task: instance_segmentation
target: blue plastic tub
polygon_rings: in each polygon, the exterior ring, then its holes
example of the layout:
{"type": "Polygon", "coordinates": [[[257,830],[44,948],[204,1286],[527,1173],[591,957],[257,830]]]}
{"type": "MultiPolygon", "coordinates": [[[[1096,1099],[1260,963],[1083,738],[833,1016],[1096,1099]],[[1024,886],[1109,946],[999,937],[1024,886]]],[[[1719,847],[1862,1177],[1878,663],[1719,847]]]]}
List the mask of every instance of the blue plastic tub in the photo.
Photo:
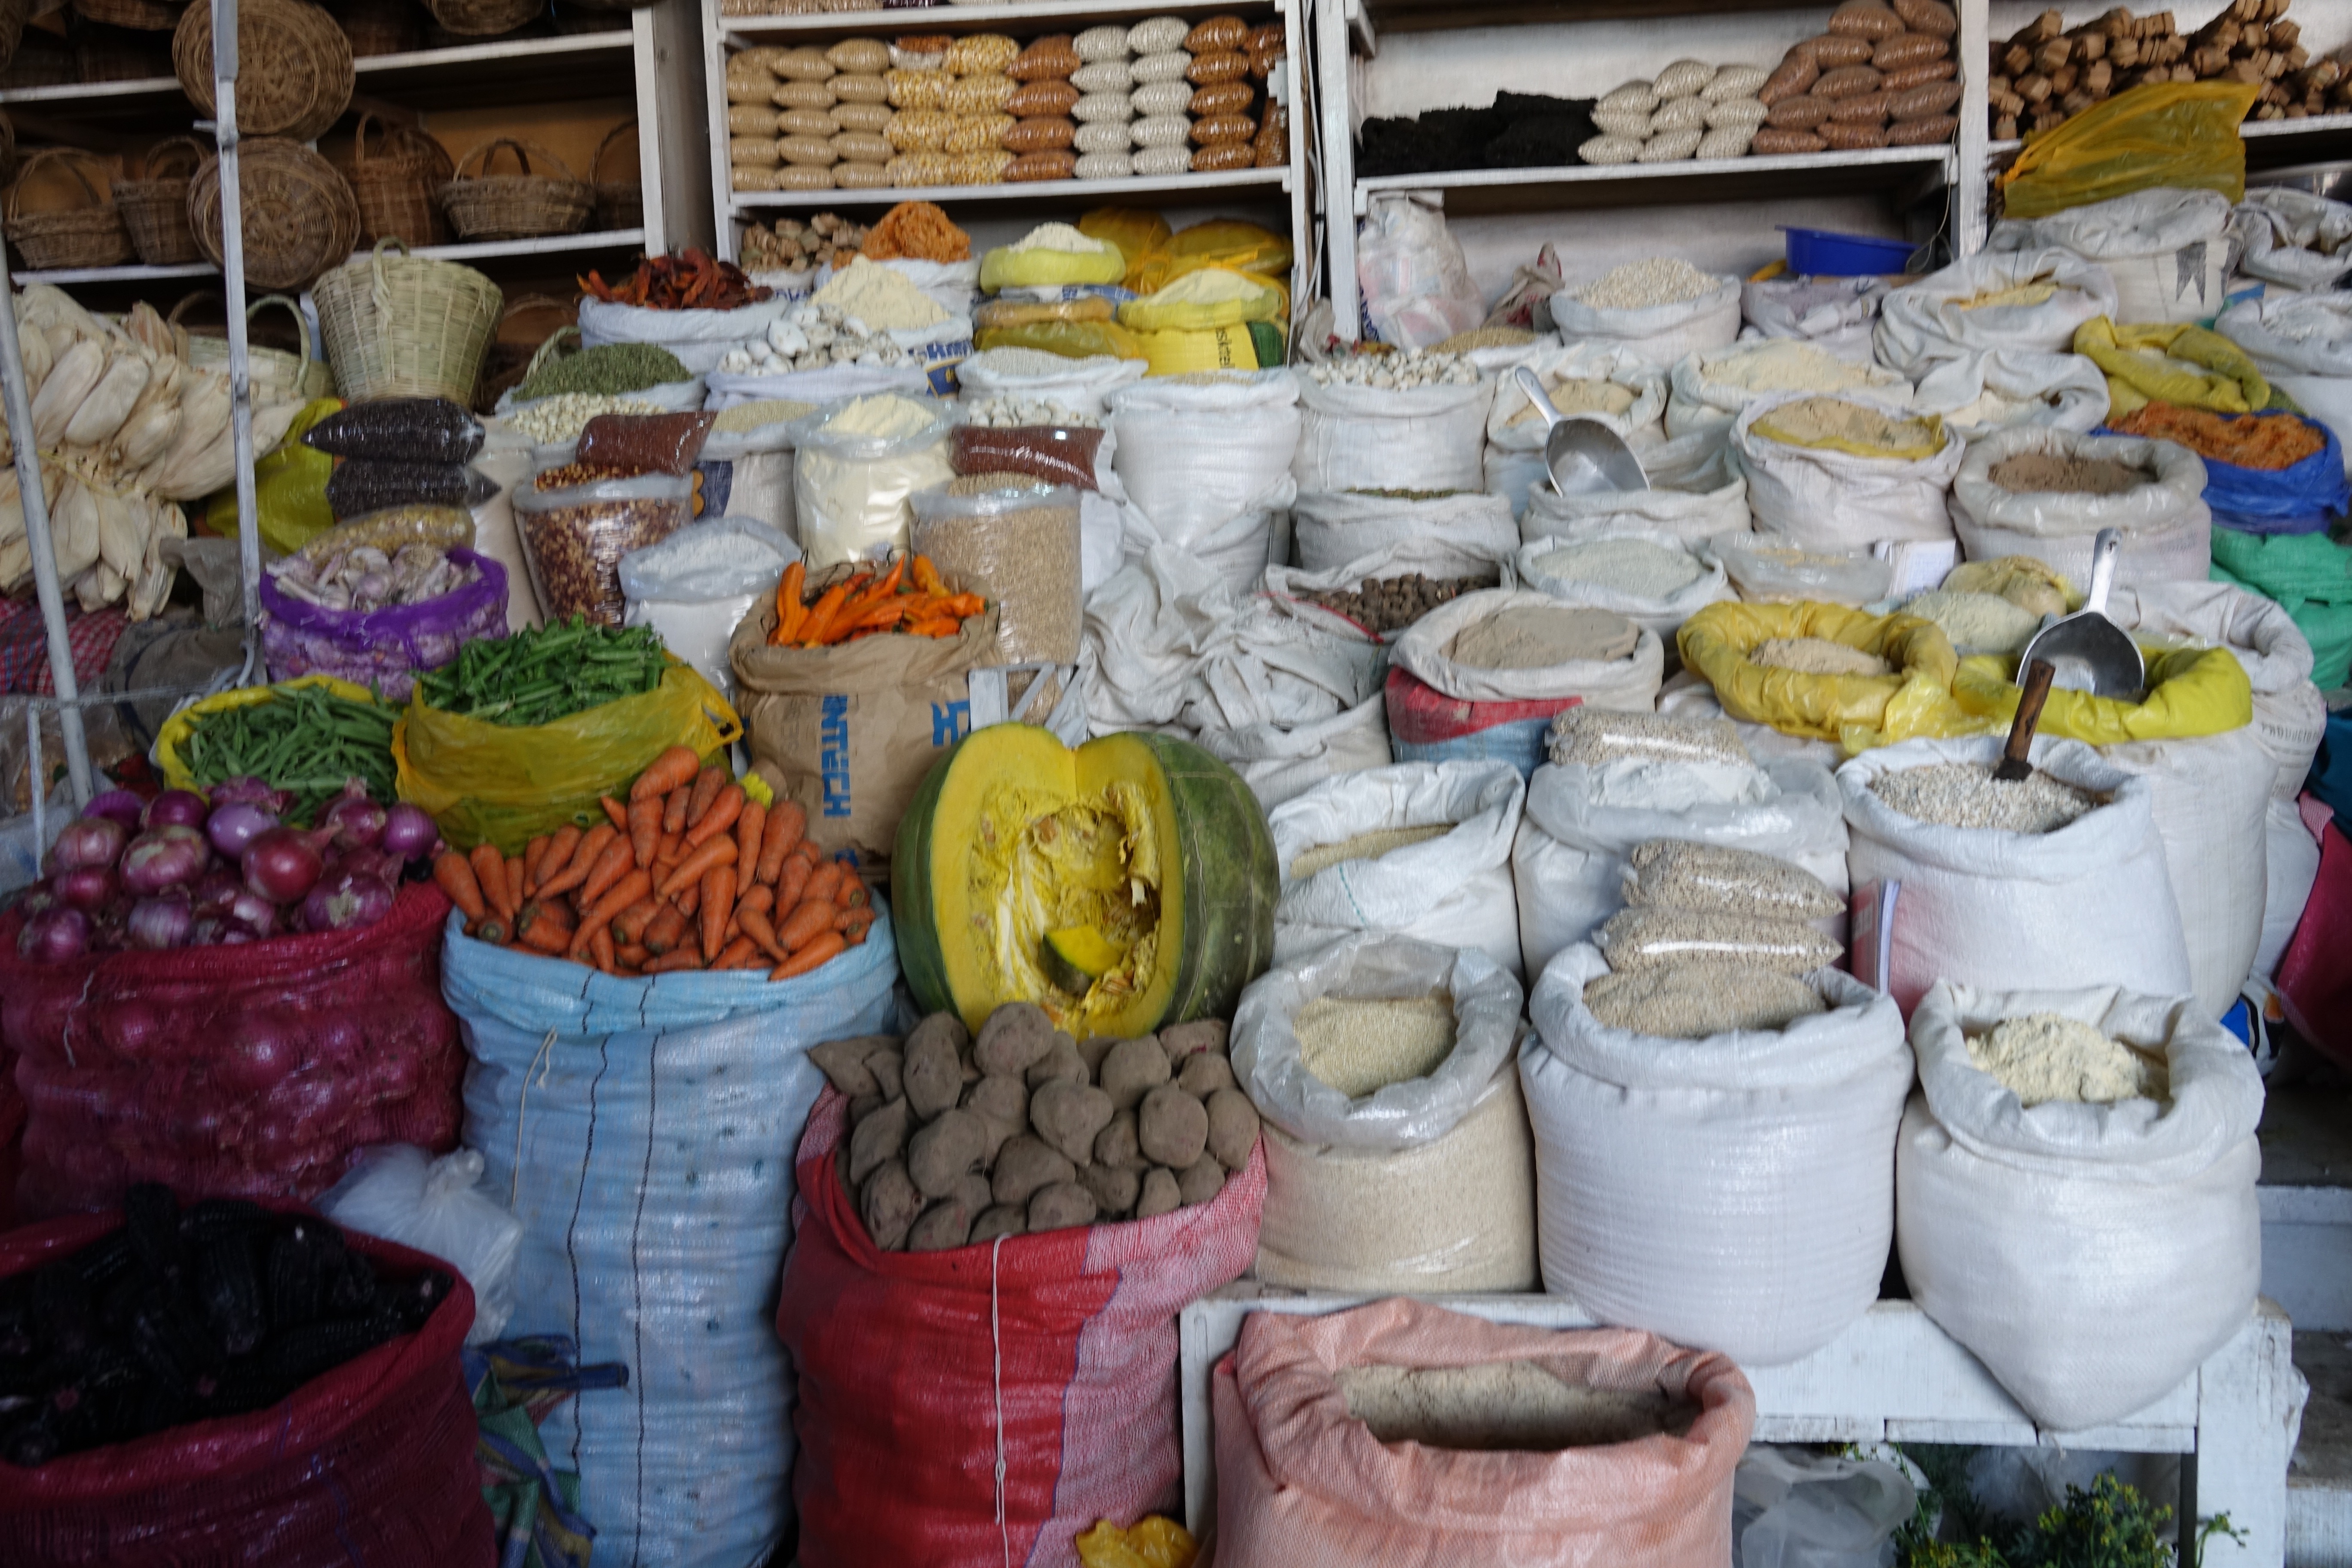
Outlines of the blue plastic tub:
{"type": "Polygon", "coordinates": [[[1918,247],[1907,241],[1780,226],[1786,237],[1787,265],[1791,275],[1826,277],[1878,276],[1904,273],[1918,247]]]}

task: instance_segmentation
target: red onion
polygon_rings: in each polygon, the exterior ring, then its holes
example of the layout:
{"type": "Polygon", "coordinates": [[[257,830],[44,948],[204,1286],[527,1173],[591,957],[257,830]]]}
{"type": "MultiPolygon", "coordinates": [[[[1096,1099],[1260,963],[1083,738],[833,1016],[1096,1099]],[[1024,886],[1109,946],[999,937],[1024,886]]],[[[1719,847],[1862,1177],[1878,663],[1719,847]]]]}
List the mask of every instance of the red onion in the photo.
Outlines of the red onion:
{"type": "Polygon", "coordinates": [[[226,931],[241,931],[252,938],[265,938],[278,934],[278,909],[269,900],[247,889],[239,889],[223,912],[226,931]]]}
{"type": "Polygon", "coordinates": [[[213,847],[225,858],[237,859],[255,837],[278,824],[275,816],[254,805],[240,801],[215,806],[205,825],[205,834],[213,847]]]}
{"type": "Polygon", "coordinates": [[[284,792],[273,790],[258,778],[249,775],[241,775],[225,780],[210,787],[207,793],[213,806],[234,803],[251,805],[273,815],[282,816],[290,797],[284,792]]]}
{"type": "Polygon", "coordinates": [[[301,912],[304,928],[311,931],[347,931],[372,925],[385,918],[393,907],[394,896],[390,888],[375,878],[345,873],[314,888],[304,900],[301,912]]]}
{"type": "Polygon", "coordinates": [[[385,851],[380,847],[352,850],[331,858],[325,877],[329,880],[346,873],[373,878],[396,889],[404,871],[404,862],[398,857],[385,851]]]}
{"type": "Polygon", "coordinates": [[[357,795],[347,793],[330,805],[318,821],[321,827],[332,829],[334,846],[346,850],[371,848],[381,839],[386,824],[387,811],[368,799],[362,788],[357,795]]]}
{"type": "Polygon", "coordinates": [[[130,791],[118,788],[103,792],[95,796],[80,815],[86,817],[105,817],[120,823],[128,830],[135,829],[141,825],[140,819],[145,805],[139,796],[130,791]]]}
{"type": "Polygon", "coordinates": [[[81,956],[88,946],[91,923],[81,910],[69,908],[54,908],[37,915],[23,928],[18,943],[20,954],[39,963],[51,963],[68,962],[81,956]]]}
{"type": "Polygon", "coordinates": [[[48,856],[51,875],[93,866],[112,866],[121,856],[129,835],[123,825],[110,816],[82,816],[65,825],[48,856]]]}
{"type": "Polygon", "coordinates": [[[149,828],[124,850],[120,868],[124,889],[134,896],[147,896],[194,881],[206,869],[210,857],[204,835],[190,826],[170,825],[149,828]]]}
{"type": "Polygon", "coordinates": [[[240,864],[247,889],[278,905],[299,902],[309,893],[323,873],[323,859],[307,835],[282,826],[260,833],[246,848],[240,864]]]}
{"type": "Polygon", "coordinates": [[[247,1016],[236,1023],[228,1047],[215,1058],[212,1074],[232,1089],[256,1093],[269,1089],[300,1064],[299,1023],[269,1016],[247,1016]]]}
{"type": "Polygon", "coordinates": [[[218,915],[226,913],[234,897],[242,890],[242,883],[235,868],[215,865],[209,868],[190,888],[192,906],[198,915],[218,915]]]}
{"type": "Polygon", "coordinates": [[[116,877],[112,868],[104,866],[89,866],[60,873],[51,882],[57,899],[60,903],[87,911],[100,910],[113,897],[117,889],[116,877]]]}
{"type": "Polygon", "coordinates": [[[189,790],[166,790],[146,805],[141,818],[141,826],[151,830],[162,826],[172,826],[200,827],[204,826],[209,808],[204,796],[189,790]]]}
{"type": "Polygon", "coordinates": [[[429,852],[438,837],[436,827],[431,816],[415,805],[400,803],[386,809],[380,847],[405,859],[414,859],[429,852]]]}
{"type": "Polygon", "coordinates": [[[125,925],[131,946],[151,950],[164,950],[186,945],[194,918],[186,900],[169,897],[143,898],[132,907],[125,925]]]}

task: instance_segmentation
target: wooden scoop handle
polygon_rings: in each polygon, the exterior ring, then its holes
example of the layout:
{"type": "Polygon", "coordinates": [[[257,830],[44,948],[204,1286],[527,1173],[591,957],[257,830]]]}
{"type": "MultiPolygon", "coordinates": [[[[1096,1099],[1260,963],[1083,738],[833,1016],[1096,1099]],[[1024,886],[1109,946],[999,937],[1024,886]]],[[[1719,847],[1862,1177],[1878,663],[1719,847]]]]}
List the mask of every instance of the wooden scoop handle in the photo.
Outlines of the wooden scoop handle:
{"type": "Polygon", "coordinates": [[[2036,658],[2029,668],[1999,773],[2002,778],[2021,779],[2031,773],[2030,747],[2053,684],[2054,668],[2049,661],[2036,658]]]}

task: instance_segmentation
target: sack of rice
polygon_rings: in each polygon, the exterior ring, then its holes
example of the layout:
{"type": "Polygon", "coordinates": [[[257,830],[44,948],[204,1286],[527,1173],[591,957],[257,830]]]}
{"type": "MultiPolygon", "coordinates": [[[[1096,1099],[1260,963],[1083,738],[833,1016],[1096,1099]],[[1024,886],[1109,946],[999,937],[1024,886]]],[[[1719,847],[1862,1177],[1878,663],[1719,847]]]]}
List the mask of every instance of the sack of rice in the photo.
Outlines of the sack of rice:
{"type": "Polygon", "coordinates": [[[1748,482],[1748,500],[1758,531],[1780,536],[1807,549],[1853,552],[1885,541],[1938,541],[1953,537],[1947,496],[1967,450],[1967,444],[1936,416],[1910,416],[1860,391],[1837,396],[1795,393],[1768,395],[1749,404],[1734,425],[1733,446],[1748,482]]]}

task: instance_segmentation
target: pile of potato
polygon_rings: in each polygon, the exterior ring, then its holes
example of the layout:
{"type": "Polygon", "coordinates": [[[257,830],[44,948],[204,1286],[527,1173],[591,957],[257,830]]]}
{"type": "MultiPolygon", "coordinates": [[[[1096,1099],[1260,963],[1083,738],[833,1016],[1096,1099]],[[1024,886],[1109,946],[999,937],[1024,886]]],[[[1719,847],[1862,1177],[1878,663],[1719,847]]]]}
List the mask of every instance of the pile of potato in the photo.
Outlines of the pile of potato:
{"type": "Polygon", "coordinates": [[[841,1175],[877,1248],[933,1251],[1066,1227],[1154,1216],[1216,1198],[1227,1177],[1246,1165],[1259,1133],[1258,1113],[1234,1080],[1223,1022],[1200,1021],[1131,1039],[1074,1040],[1034,1004],[998,1007],[974,1038],[954,1014],[933,1014],[905,1037],[869,1035],[814,1047],[810,1058],[850,1104],[851,1131],[836,1156],[841,1175]]]}

